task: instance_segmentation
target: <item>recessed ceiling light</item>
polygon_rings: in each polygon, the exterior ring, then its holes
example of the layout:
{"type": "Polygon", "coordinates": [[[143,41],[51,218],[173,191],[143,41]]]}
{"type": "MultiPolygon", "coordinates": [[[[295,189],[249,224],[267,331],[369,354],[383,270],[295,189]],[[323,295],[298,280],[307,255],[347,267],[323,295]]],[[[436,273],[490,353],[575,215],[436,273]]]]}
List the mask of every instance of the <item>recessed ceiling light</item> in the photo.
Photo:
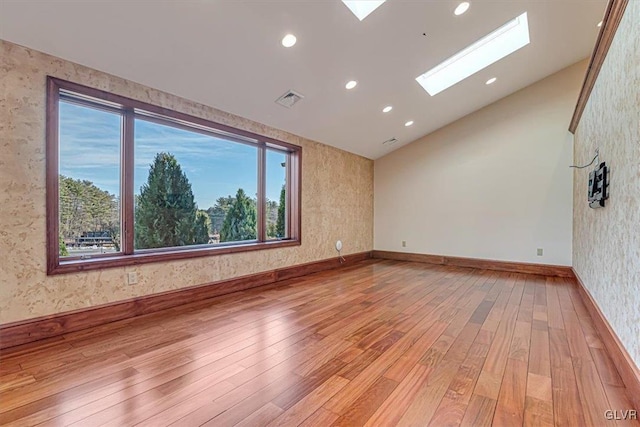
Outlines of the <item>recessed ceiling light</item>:
{"type": "Polygon", "coordinates": [[[352,80],[348,82],[347,82],[345,86],[347,90],[348,89],[352,89],[356,87],[357,83],[357,81],[352,80]]]}
{"type": "Polygon", "coordinates": [[[470,3],[468,2],[463,2],[459,4],[454,11],[455,16],[456,15],[460,15],[464,13],[469,9],[470,5],[470,3]]]}
{"type": "Polygon", "coordinates": [[[391,106],[387,106],[385,107],[384,107],[382,111],[385,113],[389,112],[394,108],[391,106]]]}
{"type": "Polygon", "coordinates": [[[498,79],[494,77],[486,81],[486,85],[489,85],[493,83],[498,79]]]}
{"type": "Polygon", "coordinates": [[[387,0],[342,0],[342,1],[360,21],[364,20],[365,18],[385,2],[387,0]]]}
{"type": "Polygon", "coordinates": [[[405,127],[408,127],[414,124],[414,121],[410,120],[411,121],[407,121],[405,124],[405,127]]]}
{"type": "Polygon", "coordinates": [[[600,21],[597,25],[597,27],[601,27],[603,22],[604,21],[600,21]]]}
{"type": "Polygon", "coordinates": [[[425,73],[416,78],[419,84],[432,96],[450,87],[499,60],[514,52],[530,43],[527,14],[526,12],[475,42],[425,73]]]}
{"type": "Polygon", "coordinates": [[[284,36],[282,40],[282,44],[283,46],[288,48],[293,46],[296,44],[297,40],[296,36],[292,34],[288,34],[284,36]]]}

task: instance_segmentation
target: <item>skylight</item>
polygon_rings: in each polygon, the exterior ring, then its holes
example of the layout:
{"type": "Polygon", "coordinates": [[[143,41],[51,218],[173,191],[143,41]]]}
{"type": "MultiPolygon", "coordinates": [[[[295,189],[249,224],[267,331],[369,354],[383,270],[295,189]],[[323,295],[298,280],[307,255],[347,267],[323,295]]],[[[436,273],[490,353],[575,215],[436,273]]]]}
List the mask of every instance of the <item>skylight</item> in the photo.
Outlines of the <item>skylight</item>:
{"type": "Polygon", "coordinates": [[[383,4],[387,0],[342,0],[343,2],[360,21],[364,20],[364,19],[376,9],[383,4]]]}
{"type": "Polygon", "coordinates": [[[437,94],[525,46],[530,43],[527,13],[525,12],[484,37],[480,39],[430,70],[416,78],[417,82],[432,96],[437,94]]]}

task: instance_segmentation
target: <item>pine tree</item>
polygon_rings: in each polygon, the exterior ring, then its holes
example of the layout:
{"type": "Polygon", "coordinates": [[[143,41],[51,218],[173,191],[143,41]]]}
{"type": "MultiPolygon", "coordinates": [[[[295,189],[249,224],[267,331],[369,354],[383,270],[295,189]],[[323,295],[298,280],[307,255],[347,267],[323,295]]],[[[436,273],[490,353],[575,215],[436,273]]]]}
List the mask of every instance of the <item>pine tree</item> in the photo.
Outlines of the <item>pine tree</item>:
{"type": "Polygon", "coordinates": [[[62,256],[68,256],[69,254],[65,243],[62,237],[63,236],[59,236],[59,255],[62,256]]]}
{"type": "Polygon", "coordinates": [[[213,234],[217,234],[221,231],[224,220],[230,208],[235,200],[231,195],[224,197],[220,197],[216,200],[216,204],[212,207],[206,210],[209,216],[211,224],[211,230],[213,234]]]}
{"type": "Polygon", "coordinates": [[[77,180],[60,174],[59,179],[59,215],[60,233],[63,239],[74,239],[86,232],[97,231],[108,231],[116,245],[119,241],[119,201],[117,197],[107,191],[102,190],[90,181],[86,180],[77,180]]]}
{"type": "Polygon", "coordinates": [[[266,230],[268,239],[272,239],[277,237],[276,232],[276,225],[278,214],[278,202],[274,200],[269,200],[267,197],[265,204],[265,210],[266,230]]]}
{"type": "Polygon", "coordinates": [[[207,212],[202,210],[198,210],[196,215],[195,228],[195,244],[201,244],[208,243],[209,239],[210,225],[210,220],[207,212]]]}
{"type": "Polygon", "coordinates": [[[239,189],[231,206],[224,220],[220,235],[220,242],[230,242],[256,239],[256,229],[257,217],[255,203],[246,194],[243,189],[239,189]]]}
{"type": "Polygon", "coordinates": [[[283,184],[280,195],[280,199],[278,209],[278,213],[276,225],[276,237],[281,238],[285,238],[285,223],[286,201],[286,196],[285,187],[283,184]]]}
{"type": "Polygon", "coordinates": [[[137,202],[135,217],[136,224],[135,231],[135,249],[169,247],[208,243],[208,233],[203,232],[201,224],[197,219],[197,208],[191,186],[188,179],[174,156],[168,153],[158,153],[151,165],[147,182],[142,187],[137,202]]]}

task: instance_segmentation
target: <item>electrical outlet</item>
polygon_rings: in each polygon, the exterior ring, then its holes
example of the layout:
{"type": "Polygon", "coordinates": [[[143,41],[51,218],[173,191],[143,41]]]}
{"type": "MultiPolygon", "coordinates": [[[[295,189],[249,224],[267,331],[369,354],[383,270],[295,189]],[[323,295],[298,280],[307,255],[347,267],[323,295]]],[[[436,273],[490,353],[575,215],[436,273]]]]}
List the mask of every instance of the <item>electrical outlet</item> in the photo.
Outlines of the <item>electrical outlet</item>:
{"type": "Polygon", "coordinates": [[[129,285],[133,285],[138,283],[137,274],[136,272],[129,272],[127,275],[127,280],[129,285]]]}
{"type": "Polygon", "coordinates": [[[402,247],[406,247],[406,241],[403,240],[402,243],[402,247]]]}
{"type": "Polygon", "coordinates": [[[336,243],[335,247],[338,252],[340,252],[342,249],[343,245],[341,240],[338,240],[336,243]]]}
{"type": "Polygon", "coordinates": [[[537,248],[537,256],[543,256],[543,248],[537,248]]]}

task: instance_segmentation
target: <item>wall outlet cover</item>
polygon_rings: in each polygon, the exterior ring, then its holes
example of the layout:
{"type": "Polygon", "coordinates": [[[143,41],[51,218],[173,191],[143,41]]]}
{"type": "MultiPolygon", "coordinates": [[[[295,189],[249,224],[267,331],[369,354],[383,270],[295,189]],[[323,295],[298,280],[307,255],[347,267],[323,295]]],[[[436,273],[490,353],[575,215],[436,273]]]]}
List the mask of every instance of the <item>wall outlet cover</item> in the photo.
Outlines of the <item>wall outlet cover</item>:
{"type": "Polygon", "coordinates": [[[137,273],[133,272],[129,272],[127,275],[127,280],[129,285],[133,285],[138,283],[137,277],[137,273]]]}
{"type": "Polygon", "coordinates": [[[338,252],[341,251],[343,246],[341,240],[338,240],[335,245],[336,249],[338,252]]]}

